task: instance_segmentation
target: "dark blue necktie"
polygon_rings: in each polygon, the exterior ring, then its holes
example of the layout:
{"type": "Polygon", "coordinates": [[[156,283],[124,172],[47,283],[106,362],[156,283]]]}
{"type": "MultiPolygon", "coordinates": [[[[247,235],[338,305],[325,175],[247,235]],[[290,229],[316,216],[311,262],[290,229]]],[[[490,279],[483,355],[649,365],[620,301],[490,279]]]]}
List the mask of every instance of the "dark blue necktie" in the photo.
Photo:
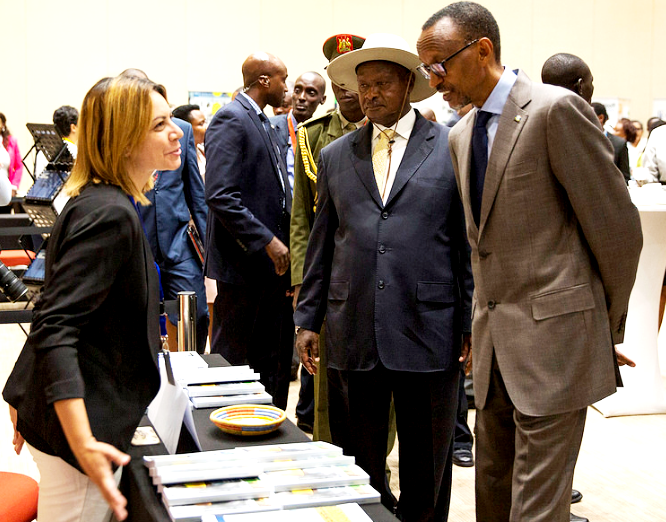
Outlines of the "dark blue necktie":
{"type": "Polygon", "coordinates": [[[278,140],[275,131],[266,115],[263,112],[258,114],[264,128],[269,138],[269,141],[274,152],[273,158],[280,176],[280,180],[282,188],[285,193],[285,198],[283,201],[283,209],[284,207],[289,213],[291,209],[291,197],[287,193],[287,189],[290,189],[290,185],[288,181],[287,174],[281,166],[281,152],[278,144],[278,140]]]}
{"type": "Polygon", "coordinates": [[[488,139],[486,126],[493,113],[482,111],[478,111],[472,137],[472,150],[470,196],[473,215],[477,228],[479,225],[483,189],[488,160],[488,139]]]}

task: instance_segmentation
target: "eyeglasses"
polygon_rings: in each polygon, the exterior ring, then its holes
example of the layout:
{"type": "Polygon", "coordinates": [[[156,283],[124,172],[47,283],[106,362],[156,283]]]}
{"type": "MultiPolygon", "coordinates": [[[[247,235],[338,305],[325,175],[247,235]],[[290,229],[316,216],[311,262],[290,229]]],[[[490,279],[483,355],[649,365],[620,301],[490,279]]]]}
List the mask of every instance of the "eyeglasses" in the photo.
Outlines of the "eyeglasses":
{"type": "Polygon", "coordinates": [[[478,38],[468,43],[460,49],[441,61],[430,65],[422,64],[417,67],[417,69],[423,76],[426,80],[430,80],[432,72],[433,73],[438,76],[443,78],[447,75],[447,71],[445,65],[446,62],[450,60],[463,51],[472,45],[478,42],[479,40],[478,38]]]}

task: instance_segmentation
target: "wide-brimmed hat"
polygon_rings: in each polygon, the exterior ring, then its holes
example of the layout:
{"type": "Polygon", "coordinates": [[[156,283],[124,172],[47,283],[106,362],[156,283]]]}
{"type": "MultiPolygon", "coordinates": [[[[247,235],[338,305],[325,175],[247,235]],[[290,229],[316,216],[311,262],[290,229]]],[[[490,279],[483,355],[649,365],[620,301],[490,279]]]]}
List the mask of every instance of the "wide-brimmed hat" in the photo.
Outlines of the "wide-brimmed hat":
{"type": "Polygon", "coordinates": [[[418,56],[410,51],[408,44],[404,39],[396,35],[381,33],[369,35],[361,49],[343,54],[331,61],[327,68],[328,75],[332,82],[347,90],[358,92],[358,86],[356,74],[356,69],[360,64],[371,61],[388,61],[402,66],[414,73],[415,82],[410,97],[410,101],[415,102],[428,98],[435,93],[436,89],[430,87],[429,82],[416,69],[421,63],[418,56]]]}

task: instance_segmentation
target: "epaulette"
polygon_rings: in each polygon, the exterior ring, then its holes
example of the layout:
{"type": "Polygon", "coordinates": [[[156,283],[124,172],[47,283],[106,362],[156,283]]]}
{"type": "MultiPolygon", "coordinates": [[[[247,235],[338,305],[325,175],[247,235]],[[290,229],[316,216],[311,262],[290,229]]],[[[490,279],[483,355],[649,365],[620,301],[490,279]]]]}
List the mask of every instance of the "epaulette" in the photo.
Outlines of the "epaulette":
{"type": "Polygon", "coordinates": [[[309,126],[310,124],[322,121],[326,119],[330,119],[335,113],[335,111],[330,111],[321,116],[315,117],[309,119],[304,122],[298,124],[297,128],[306,127],[304,126],[309,126]]]}

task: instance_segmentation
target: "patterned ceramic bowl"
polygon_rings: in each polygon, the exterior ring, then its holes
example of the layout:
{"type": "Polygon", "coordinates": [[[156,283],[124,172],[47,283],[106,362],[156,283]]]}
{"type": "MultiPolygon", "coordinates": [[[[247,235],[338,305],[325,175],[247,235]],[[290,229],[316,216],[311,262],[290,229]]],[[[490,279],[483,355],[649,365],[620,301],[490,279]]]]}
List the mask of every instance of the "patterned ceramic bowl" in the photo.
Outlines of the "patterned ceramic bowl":
{"type": "Polygon", "coordinates": [[[261,405],[243,404],[224,407],[217,409],[210,414],[210,419],[218,428],[227,433],[235,435],[250,436],[260,435],[272,432],[278,428],[286,418],[286,413],[282,410],[276,407],[268,405],[261,405]]]}

